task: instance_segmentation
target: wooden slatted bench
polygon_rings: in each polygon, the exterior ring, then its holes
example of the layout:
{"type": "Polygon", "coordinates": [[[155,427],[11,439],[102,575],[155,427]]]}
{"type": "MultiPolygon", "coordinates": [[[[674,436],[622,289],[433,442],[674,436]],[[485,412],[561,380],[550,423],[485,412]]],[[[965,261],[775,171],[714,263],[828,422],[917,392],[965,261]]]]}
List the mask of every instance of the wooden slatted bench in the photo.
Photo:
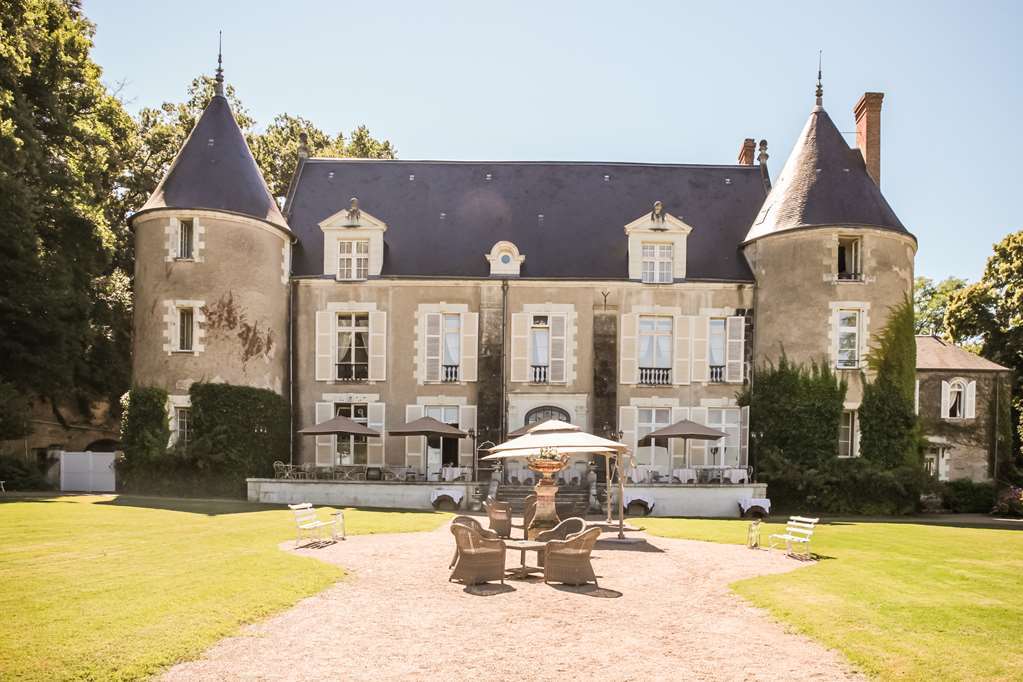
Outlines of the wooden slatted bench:
{"type": "Polygon", "coordinates": [[[297,548],[303,536],[313,539],[325,539],[323,535],[325,529],[330,528],[331,532],[330,539],[334,541],[345,539],[345,531],[343,511],[332,512],[333,520],[323,520],[319,518],[311,503],[302,503],[294,505],[288,504],[289,508],[293,511],[297,528],[297,536],[295,545],[297,548]]]}
{"type": "Polygon", "coordinates": [[[774,534],[770,535],[770,548],[773,549],[780,540],[786,544],[787,553],[791,556],[802,559],[811,559],[810,544],[816,525],[820,519],[796,516],[791,516],[787,522],[785,533],[774,534]],[[802,551],[795,551],[797,546],[802,551]]]}

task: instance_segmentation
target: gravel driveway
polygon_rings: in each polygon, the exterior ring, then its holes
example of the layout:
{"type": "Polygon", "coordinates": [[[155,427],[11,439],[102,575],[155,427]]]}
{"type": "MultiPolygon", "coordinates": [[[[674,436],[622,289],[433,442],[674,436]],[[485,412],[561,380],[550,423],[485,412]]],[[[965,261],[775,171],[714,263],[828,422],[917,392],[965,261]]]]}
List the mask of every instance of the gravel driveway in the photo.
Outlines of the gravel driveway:
{"type": "MultiPolygon", "coordinates": [[[[347,579],[281,613],[213,646],[200,660],[176,665],[163,678],[182,681],[236,679],[308,680],[317,679],[354,680],[436,679],[455,680],[534,679],[554,680],[603,678],[613,680],[692,679],[736,680],[858,679],[858,675],[838,654],[802,636],[789,633],[765,612],[750,606],[729,591],[728,583],[743,578],[800,569],[803,565],[778,553],[754,552],[740,546],[650,537],[643,544],[628,546],[598,543],[593,562],[602,588],[547,586],[538,578],[470,588],[446,581],[454,542],[447,526],[430,533],[355,536],[326,548],[297,550],[301,554],[341,565],[352,572],[347,579]]],[[[519,552],[508,552],[508,565],[518,564],[519,552]]]]}

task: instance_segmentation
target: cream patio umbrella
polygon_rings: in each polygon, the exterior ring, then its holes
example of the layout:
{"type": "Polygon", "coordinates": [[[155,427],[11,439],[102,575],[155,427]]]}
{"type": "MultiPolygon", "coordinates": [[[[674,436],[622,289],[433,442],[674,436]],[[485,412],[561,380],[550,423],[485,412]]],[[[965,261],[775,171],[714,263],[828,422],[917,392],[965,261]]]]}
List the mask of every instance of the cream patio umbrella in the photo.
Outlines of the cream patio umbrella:
{"type": "MultiPolygon", "coordinates": [[[[558,454],[591,453],[602,454],[607,458],[616,457],[619,476],[619,537],[624,538],[624,486],[622,472],[622,461],[627,452],[627,445],[584,432],[579,427],[557,420],[549,420],[532,427],[526,434],[490,448],[490,454],[482,458],[489,460],[514,457],[531,456],[551,452],[558,454]]],[[[553,496],[549,502],[553,507],[553,496]]],[[[610,489],[610,476],[607,482],[610,489]]],[[[538,498],[541,493],[538,486],[538,498]]]]}

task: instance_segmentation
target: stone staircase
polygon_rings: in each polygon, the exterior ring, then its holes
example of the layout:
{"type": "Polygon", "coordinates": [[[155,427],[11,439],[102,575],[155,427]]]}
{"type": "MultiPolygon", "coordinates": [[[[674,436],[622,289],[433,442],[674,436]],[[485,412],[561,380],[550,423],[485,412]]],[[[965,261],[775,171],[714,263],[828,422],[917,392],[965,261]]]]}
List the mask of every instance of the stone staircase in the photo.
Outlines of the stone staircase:
{"type": "MultiPolygon", "coordinates": [[[[559,517],[565,518],[582,514],[588,506],[589,492],[586,487],[560,486],[556,496],[556,501],[559,517]]],[[[524,498],[528,495],[536,493],[533,486],[521,485],[501,484],[498,488],[497,497],[499,501],[509,502],[514,515],[521,516],[524,505],[524,498]]]]}

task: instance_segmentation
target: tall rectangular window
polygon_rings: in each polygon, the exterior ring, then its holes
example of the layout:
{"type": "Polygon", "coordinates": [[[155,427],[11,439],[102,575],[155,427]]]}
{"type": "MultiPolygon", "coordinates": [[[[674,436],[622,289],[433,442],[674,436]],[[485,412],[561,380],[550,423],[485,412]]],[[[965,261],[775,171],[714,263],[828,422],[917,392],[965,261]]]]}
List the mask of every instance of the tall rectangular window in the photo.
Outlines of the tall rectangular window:
{"type": "Polygon", "coordinates": [[[838,250],[837,274],[839,280],[860,280],[862,276],[862,265],[861,261],[862,247],[862,239],[858,237],[839,237],[838,250]]]}
{"type": "Polygon", "coordinates": [[[178,332],[178,351],[193,351],[194,335],[194,309],[190,308],[178,308],[178,332]]]}
{"type": "Polygon", "coordinates": [[[174,443],[182,447],[188,447],[190,436],[190,407],[175,407],[175,432],[174,443]]]}
{"type": "MultiPolygon", "coordinates": [[[[459,440],[454,438],[429,437],[427,443],[428,471],[438,473],[441,467],[451,467],[459,465],[459,440]]],[[[454,405],[431,405],[425,407],[424,416],[430,417],[449,425],[459,427],[458,407],[454,405]]]]}
{"type": "Polygon", "coordinates": [[[460,350],[461,340],[461,316],[457,314],[444,314],[442,322],[443,331],[442,348],[442,381],[449,382],[459,381],[460,350]]]}
{"type": "Polygon", "coordinates": [[[179,233],[178,248],[176,258],[183,260],[191,260],[194,256],[194,219],[179,219],[179,233]]]}
{"type": "MultiPolygon", "coordinates": [[[[671,408],[641,408],[637,409],[637,439],[641,440],[650,433],[670,425],[671,408]]],[[[656,439],[649,447],[638,448],[636,452],[638,464],[656,465],[659,459],[663,461],[667,454],[668,445],[667,440],[656,439]]]]}
{"type": "Polygon", "coordinates": [[[548,383],[549,379],[550,349],[550,319],[548,315],[533,315],[530,331],[530,349],[531,379],[532,383],[548,383]]]}
{"type": "Polygon", "coordinates": [[[727,339],[726,318],[710,318],[709,323],[709,342],[708,353],[709,377],[711,382],[718,383],[725,381],[726,352],[727,339]]]}
{"type": "Polygon", "coordinates": [[[369,240],[341,240],[339,246],[338,279],[345,280],[364,280],[368,278],[369,262],[369,240]]]}
{"type": "Polygon", "coordinates": [[[673,318],[666,316],[639,316],[639,383],[650,385],[665,385],[671,383],[671,378],[673,335],[673,318]]]}
{"type": "Polygon", "coordinates": [[[709,408],[707,426],[717,429],[726,433],[726,437],[717,441],[709,441],[707,445],[709,457],[713,460],[707,463],[719,466],[740,466],[740,423],[741,413],[739,408],[709,408]]]}
{"type": "MultiPolygon", "coordinates": [[[[368,444],[366,435],[338,434],[337,439],[336,463],[343,465],[367,465],[367,452],[368,444]]],[[[368,423],[368,405],[364,403],[335,403],[335,415],[347,417],[358,423],[365,425],[368,423]]]]}
{"type": "Polygon", "coordinates": [[[857,455],[855,444],[856,442],[856,415],[855,411],[847,410],[842,413],[839,431],[839,441],[838,456],[844,458],[853,457],[857,455]]]}
{"type": "Polygon", "coordinates": [[[671,283],[673,279],[673,245],[669,243],[642,243],[642,282],[647,283],[671,283]]]}
{"type": "Polygon", "coordinates": [[[861,354],[860,327],[860,310],[839,310],[837,314],[837,356],[836,367],[843,369],[854,369],[859,367],[861,354]]]}
{"type": "Polygon", "coordinates": [[[362,381],[368,379],[368,352],[369,318],[368,313],[339,313],[337,320],[337,344],[336,375],[337,379],[345,381],[362,381]]]}

